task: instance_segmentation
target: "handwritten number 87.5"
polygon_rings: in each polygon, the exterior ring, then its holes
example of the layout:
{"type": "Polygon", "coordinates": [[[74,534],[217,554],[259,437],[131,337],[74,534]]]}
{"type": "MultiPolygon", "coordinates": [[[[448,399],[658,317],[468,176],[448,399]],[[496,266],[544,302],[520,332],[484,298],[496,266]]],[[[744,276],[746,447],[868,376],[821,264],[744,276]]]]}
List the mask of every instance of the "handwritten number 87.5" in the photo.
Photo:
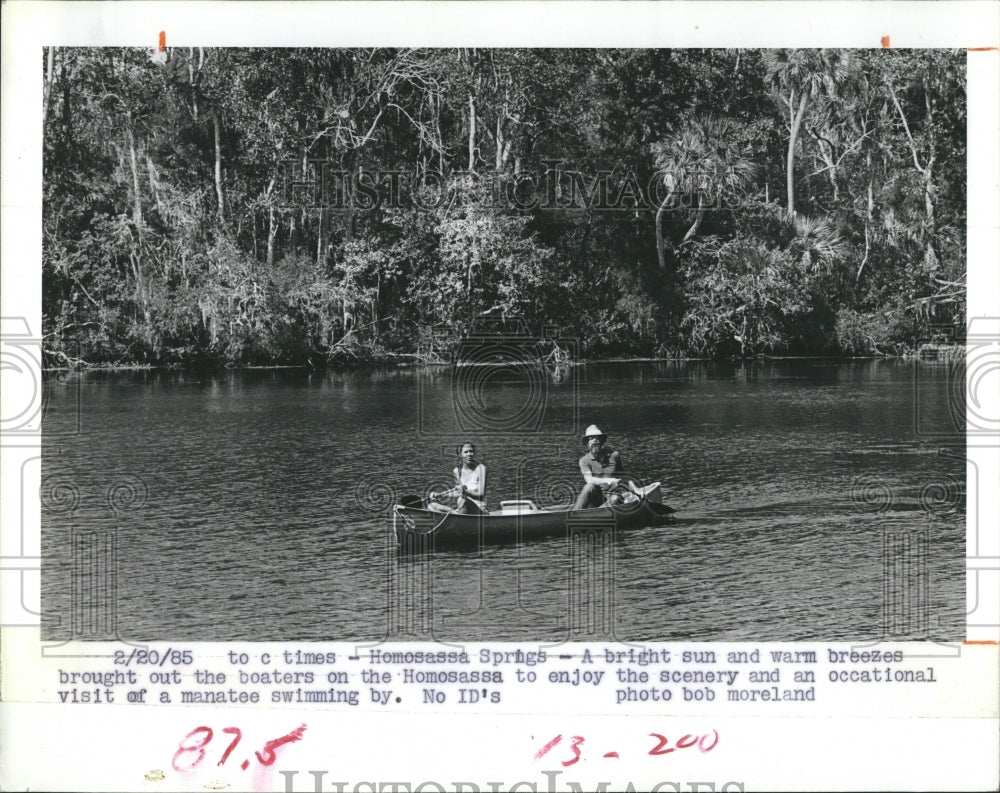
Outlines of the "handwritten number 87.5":
{"type": "MultiPolygon", "coordinates": [[[[212,739],[214,734],[213,730],[206,726],[198,726],[186,735],[181,741],[172,759],[172,767],[179,772],[188,772],[195,768],[206,756],[206,747],[212,739]]],[[[273,764],[277,757],[275,750],[284,744],[300,740],[306,728],[304,724],[285,736],[266,742],[262,750],[254,753],[261,765],[268,766],[273,764]]],[[[224,727],[221,732],[235,736],[224,751],[217,765],[222,766],[228,759],[242,738],[242,731],[237,727],[224,727]]]]}

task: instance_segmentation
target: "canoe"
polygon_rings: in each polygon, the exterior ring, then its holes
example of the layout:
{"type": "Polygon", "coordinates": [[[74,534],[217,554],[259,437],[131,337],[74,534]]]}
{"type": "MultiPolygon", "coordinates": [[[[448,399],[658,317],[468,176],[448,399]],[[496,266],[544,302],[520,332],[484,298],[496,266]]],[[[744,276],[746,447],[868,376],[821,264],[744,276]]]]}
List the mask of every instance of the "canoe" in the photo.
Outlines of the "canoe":
{"type": "Polygon", "coordinates": [[[397,542],[402,548],[414,550],[456,546],[473,546],[519,542],[543,537],[568,536],[578,532],[617,531],[661,525],[669,522],[675,510],[661,503],[657,486],[629,503],[574,510],[568,504],[543,509],[527,500],[501,502],[501,508],[483,515],[470,515],[407,504],[395,505],[393,515],[393,530],[397,542]]]}

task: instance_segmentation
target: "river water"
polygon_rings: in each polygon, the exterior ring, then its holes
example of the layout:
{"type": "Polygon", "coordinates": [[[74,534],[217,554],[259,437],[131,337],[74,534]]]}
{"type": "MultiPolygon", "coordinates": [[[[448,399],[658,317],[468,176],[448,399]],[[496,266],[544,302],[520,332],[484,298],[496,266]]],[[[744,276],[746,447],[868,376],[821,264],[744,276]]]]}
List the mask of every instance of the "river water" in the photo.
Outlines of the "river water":
{"type": "Polygon", "coordinates": [[[552,372],[540,368],[401,369],[319,374],[297,371],[87,373],[47,381],[42,471],[43,635],[50,640],[108,633],[134,641],[334,640],[371,641],[389,639],[547,641],[588,638],[625,641],[864,640],[915,638],[961,640],[965,621],[965,466],[963,441],[948,432],[956,422],[948,367],[890,361],[798,360],[727,364],[682,362],[590,364],[552,372]],[[400,558],[391,537],[390,505],[403,493],[423,493],[447,483],[457,441],[471,438],[488,470],[488,503],[520,497],[551,505],[572,497],[579,486],[580,431],[591,422],[601,426],[638,481],[663,481],[664,500],[678,511],[673,525],[629,531],[587,556],[565,538],[400,558]]]}

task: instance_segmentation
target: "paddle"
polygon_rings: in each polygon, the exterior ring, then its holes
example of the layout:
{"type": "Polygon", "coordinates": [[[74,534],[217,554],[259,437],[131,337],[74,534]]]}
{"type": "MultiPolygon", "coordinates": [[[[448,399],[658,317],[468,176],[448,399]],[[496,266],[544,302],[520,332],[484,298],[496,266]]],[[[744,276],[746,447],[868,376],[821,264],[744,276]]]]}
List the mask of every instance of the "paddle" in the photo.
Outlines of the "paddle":
{"type": "Polygon", "coordinates": [[[647,499],[654,490],[660,486],[659,482],[654,483],[645,487],[637,486],[634,481],[630,480],[626,483],[621,481],[615,488],[612,488],[612,492],[619,491],[624,491],[623,499],[622,503],[633,503],[639,500],[647,499]],[[635,498],[628,498],[630,496],[635,498]]]}
{"type": "Polygon", "coordinates": [[[648,509],[652,510],[653,514],[665,518],[676,512],[675,508],[662,504],[662,497],[659,491],[661,482],[656,482],[644,487],[637,486],[632,480],[627,483],[619,483],[615,490],[625,491],[626,496],[631,496],[632,500],[622,501],[622,505],[636,505],[640,502],[645,502],[648,509]],[[655,494],[655,498],[650,497],[655,494]]]}
{"type": "Polygon", "coordinates": [[[411,509],[418,509],[442,513],[453,512],[453,510],[432,500],[433,498],[443,494],[432,492],[427,499],[414,494],[410,494],[402,496],[399,501],[399,506],[411,509]]]}
{"type": "Polygon", "coordinates": [[[463,490],[463,485],[457,485],[441,492],[432,491],[429,495],[429,499],[434,500],[443,497],[457,496],[462,494],[463,490]]]}

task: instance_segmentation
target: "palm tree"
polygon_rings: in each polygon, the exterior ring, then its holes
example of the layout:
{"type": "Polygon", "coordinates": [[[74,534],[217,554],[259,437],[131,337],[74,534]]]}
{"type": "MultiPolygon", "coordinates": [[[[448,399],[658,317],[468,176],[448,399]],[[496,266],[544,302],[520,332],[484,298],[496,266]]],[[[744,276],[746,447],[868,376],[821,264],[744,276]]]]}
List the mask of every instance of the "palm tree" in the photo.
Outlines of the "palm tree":
{"type": "Polygon", "coordinates": [[[764,52],[762,58],[769,82],[787,110],[789,126],[789,138],[787,156],[787,211],[790,216],[795,214],[794,172],[796,143],[802,122],[810,103],[823,96],[831,100],[838,99],[848,84],[851,71],[850,54],[844,51],[826,49],[810,50],[769,50],[764,52]]]}
{"type": "Polygon", "coordinates": [[[813,218],[802,215],[796,215],[792,217],[786,217],[786,226],[790,239],[785,249],[797,254],[804,271],[814,272],[822,268],[828,270],[845,256],[846,247],[833,222],[827,217],[813,218]]]}
{"type": "Polygon", "coordinates": [[[723,197],[730,198],[750,182],[756,169],[736,140],[736,127],[727,119],[701,117],[694,119],[678,136],[654,145],[654,155],[667,192],[658,209],[655,222],[658,259],[661,269],[666,269],[665,250],[666,244],[663,232],[663,218],[670,206],[676,206],[684,198],[683,206],[693,211],[693,220],[679,245],[683,245],[694,238],[708,208],[719,204],[723,197]]]}

